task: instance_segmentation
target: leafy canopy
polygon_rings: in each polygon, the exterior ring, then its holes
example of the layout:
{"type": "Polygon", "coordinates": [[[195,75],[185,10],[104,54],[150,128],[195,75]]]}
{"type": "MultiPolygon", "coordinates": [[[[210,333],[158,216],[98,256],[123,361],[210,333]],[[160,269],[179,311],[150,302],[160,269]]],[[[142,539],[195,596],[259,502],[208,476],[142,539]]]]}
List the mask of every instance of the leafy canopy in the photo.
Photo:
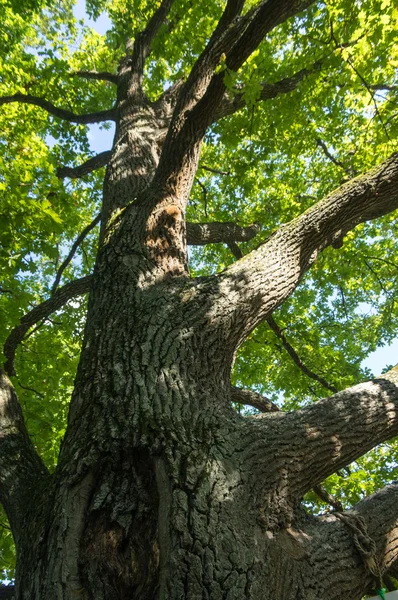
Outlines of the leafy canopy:
{"type": "MultiPolygon", "coordinates": [[[[189,221],[235,221],[243,226],[258,221],[262,233],[240,248],[246,253],[288,220],[294,218],[342,182],[366,170],[392,153],[397,131],[397,46],[393,42],[398,13],[392,0],[329,0],[317,3],[300,16],[275,29],[237,74],[220,65],[231,94],[243,92],[245,104],[239,112],[218,122],[208,131],[188,210],[189,221]],[[309,70],[294,90],[266,102],[258,102],[263,82],[274,83],[304,70],[309,70]]],[[[0,274],[0,331],[3,339],[31,307],[49,297],[56,273],[77,235],[99,213],[103,168],[79,180],[56,178],[58,165],[78,166],[93,154],[87,126],[67,123],[34,106],[15,103],[0,107],[0,274]]],[[[343,248],[326,250],[288,301],[273,315],[284,336],[306,367],[340,390],[373,375],[360,364],[375,349],[392,341],[397,335],[398,250],[395,218],[390,215],[359,227],[345,238],[343,248]]],[[[87,0],[86,10],[95,19],[105,12],[111,22],[105,36],[75,20],[72,0],[49,2],[33,0],[23,3],[7,0],[0,5],[0,96],[21,93],[44,97],[56,106],[81,114],[111,108],[116,90],[110,82],[88,80],[72,75],[78,69],[116,72],[127,39],[143,29],[154,8],[154,3],[137,0],[87,0]]],[[[55,466],[80,349],[85,313],[85,300],[74,301],[30,332],[17,353],[15,385],[24,409],[27,426],[38,450],[51,470],[55,466]]],[[[265,323],[255,330],[239,351],[233,375],[235,384],[262,392],[289,411],[329,393],[319,381],[308,376],[286,351],[281,339],[265,323]]],[[[224,6],[220,0],[176,0],[167,24],[155,40],[145,79],[147,94],[154,100],[167,86],[187,75],[214,28],[224,6]]],[[[351,466],[349,471],[333,475],[324,486],[348,506],[394,477],[398,453],[393,443],[380,446],[351,466]]],[[[220,244],[190,250],[192,275],[219,271],[235,260],[229,248],[220,244]]],[[[63,275],[63,284],[92,271],[96,247],[96,229],[83,241],[63,275]]],[[[11,535],[4,516],[0,520],[0,568],[12,578],[14,562],[11,535]]],[[[308,503],[316,512],[326,508],[314,494],[309,494],[308,503]]]]}

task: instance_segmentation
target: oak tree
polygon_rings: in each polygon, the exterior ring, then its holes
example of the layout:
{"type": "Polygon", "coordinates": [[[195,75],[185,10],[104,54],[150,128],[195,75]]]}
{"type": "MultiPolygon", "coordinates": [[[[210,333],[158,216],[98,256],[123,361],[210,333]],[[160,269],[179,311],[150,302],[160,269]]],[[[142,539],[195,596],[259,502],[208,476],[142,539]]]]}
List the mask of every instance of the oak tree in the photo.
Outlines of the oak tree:
{"type": "Polygon", "coordinates": [[[392,365],[375,378],[361,363],[370,352],[396,338],[398,323],[395,301],[398,263],[394,211],[398,206],[398,156],[394,152],[397,109],[396,50],[393,46],[395,11],[391,0],[205,0],[113,0],[87,0],[87,10],[94,19],[106,12],[110,28],[104,36],[74,18],[71,1],[18,3],[8,0],[1,5],[0,56],[1,321],[5,360],[0,383],[0,499],[5,512],[1,532],[2,565],[8,577],[13,578],[11,534],[16,546],[15,598],[28,600],[113,599],[284,599],[358,600],[395,576],[398,569],[398,485],[392,481],[398,453],[392,439],[398,432],[398,373],[392,365]],[[89,142],[96,125],[97,138],[114,124],[114,142],[94,155],[89,142]]]}

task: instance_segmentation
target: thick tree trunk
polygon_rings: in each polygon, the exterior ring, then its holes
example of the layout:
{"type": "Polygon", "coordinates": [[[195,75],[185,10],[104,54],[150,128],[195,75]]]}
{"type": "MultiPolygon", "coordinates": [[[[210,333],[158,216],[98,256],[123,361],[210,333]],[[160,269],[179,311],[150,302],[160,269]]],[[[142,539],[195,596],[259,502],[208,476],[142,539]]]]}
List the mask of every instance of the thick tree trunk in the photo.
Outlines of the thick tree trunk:
{"type": "Polygon", "coordinates": [[[322,532],[299,508],[297,498],[291,498],[277,439],[270,440],[268,455],[261,460],[267,464],[267,476],[259,487],[255,470],[250,469],[258,440],[250,424],[230,409],[229,371],[232,358],[228,347],[221,356],[216,332],[208,328],[208,312],[195,300],[198,285],[187,278],[159,278],[159,273],[145,270],[146,258],[130,252],[129,238],[125,235],[114,237],[99,254],[91,296],[83,349],[70,411],[69,425],[52,487],[41,494],[27,516],[26,534],[18,541],[17,598],[27,600],[70,600],[76,597],[93,600],[167,600],[232,599],[274,600],[362,598],[363,585],[358,586],[358,578],[350,578],[350,569],[366,571],[354,549],[349,531],[341,524],[339,537],[325,521],[322,532]]]}
{"type": "MultiPolygon", "coordinates": [[[[224,52],[236,71],[272,27],[312,2],[264,2],[239,20],[243,3],[229,3],[217,29],[184,85],[179,84],[155,104],[146,100],[139,85],[149,45],[172,2],[164,0],[119,69],[115,140],[105,176],[100,243],[90,296],[85,332],[66,433],[55,474],[50,477],[34,454],[10,385],[0,382],[0,424],[9,445],[0,457],[4,473],[0,482],[3,503],[12,522],[17,548],[17,600],[299,600],[360,600],[373,581],[354,544],[352,531],[333,516],[317,519],[306,515],[300,504],[301,496],[314,485],[373,445],[398,433],[396,378],[387,376],[361,391],[336,394],[335,405],[325,402],[292,415],[271,411],[260,419],[244,419],[232,410],[230,374],[236,349],[248,333],[291,293],[318,253],[359,223],[392,210],[389,192],[397,189],[397,158],[388,161],[368,179],[360,179],[287,225],[258,250],[218,276],[201,279],[189,278],[187,263],[185,209],[198,161],[201,139],[222,104],[226,88],[217,69],[224,52]],[[13,453],[25,459],[16,476],[6,460],[13,453]],[[41,473],[34,496],[26,498],[33,485],[29,471],[41,473]],[[19,479],[25,484],[25,493],[17,495],[19,479]],[[361,420],[361,429],[352,423],[357,416],[361,420]]],[[[357,509],[365,516],[370,535],[378,533],[376,556],[385,571],[397,559],[396,486],[393,487],[377,500],[382,508],[376,513],[373,500],[357,509]]],[[[204,239],[198,227],[193,234],[204,239]]]]}

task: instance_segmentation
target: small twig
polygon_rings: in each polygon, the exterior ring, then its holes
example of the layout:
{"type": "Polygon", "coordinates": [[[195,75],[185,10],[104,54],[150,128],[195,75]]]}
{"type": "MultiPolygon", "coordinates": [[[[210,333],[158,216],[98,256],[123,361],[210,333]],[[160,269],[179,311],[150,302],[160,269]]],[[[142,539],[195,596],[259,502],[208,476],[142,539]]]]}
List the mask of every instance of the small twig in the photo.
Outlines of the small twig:
{"type": "Polygon", "coordinates": [[[334,385],[329,383],[322,377],[318,375],[308,368],[303,362],[300,358],[297,353],[287,340],[284,335],[281,329],[275,321],[271,315],[266,320],[270,327],[281,341],[282,344],[295,363],[306,375],[319,383],[324,387],[332,392],[337,393],[338,389],[334,385]]]}
{"type": "Polygon", "coordinates": [[[17,380],[18,384],[23,390],[30,391],[34,393],[40,397],[40,398],[44,399],[45,395],[39,392],[35,389],[31,387],[22,385],[19,380],[17,380]]]}
{"type": "Polygon", "coordinates": [[[58,270],[52,287],[51,294],[53,296],[60,282],[63,273],[65,269],[69,264],[73,258],[74,254],[81,243],[92,229],[100,222],[101,218],[101,214],[98,214],[95,218],[79,235],[76,239],[71,248],[70,252],[61,265],[58,270]]]}
{"type": "Polygon", "coordinates": [[[225,171],[217,169],[204,165],[200,165],[199,169],[200,168],[207,171],[211,172],[215,174],[223,175],[224,176],[228,176],[232,174],[231,171],[225,171]]]}
{"type": "Polygon", "coordinates": [[[4,289],[0,284],[0,294],[7,294],[14,295],[13,291],[8,289],[4,289]]]}
{"type": "Polygon", "coordinates": [[[86,79],[90,79],[110,82],[117,85],[117,75],[109,72],[102,72],[92,71],[80,70],[72,73],[71,72],[71,76],[76,76],[81,77],[86,79]]]}
{"type": "Polygon", "coordinates": [[[196,180],[199,184],[202,190],[203,194],[204,207],[204,211],[206,218],[208,218],[207,205],[207,189],[203,183],[201,182],[199,178],[196,178],[196,180]]]}
{"type": "Polygon", "coordinates": [[[344,164],[333,156],[328,149],[325,143],[319,138],[316,139],[317,146],[321,148],[326,157],[337,166],[341,168],[346,172],[346,168],[344,164]]]}
{"type": "Polygon", "coordinates": [[[340,291],[342,302],[343,307],[345,315],[345,318],[348,319],[348,314],[345,297],[344,291],[342,287],[343,286],[338,286],[339,291],[340,291]]]}

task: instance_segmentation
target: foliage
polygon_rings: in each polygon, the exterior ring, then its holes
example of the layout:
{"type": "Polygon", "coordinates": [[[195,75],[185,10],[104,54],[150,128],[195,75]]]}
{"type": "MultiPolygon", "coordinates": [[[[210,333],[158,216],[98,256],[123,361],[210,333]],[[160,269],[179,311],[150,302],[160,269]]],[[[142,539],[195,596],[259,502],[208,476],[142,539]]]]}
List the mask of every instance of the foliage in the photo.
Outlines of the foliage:
{"type": "MultiPolygon", "coordinates": [[[[394,27],[398,14],[391,0],[326,0],[274,30],[238,73],[224,72],[231,95],[237,87],[244,94],[245,108],[209,129],[188,210],[189,220],[235,221],[240,224],[261,223],[261,234],[241,247],[245,253],[341,183],[391,155],[397,131],[397,49],[393,47],[394,27]],[[310,70],[294,91],[266,102],[258,102],[262,82],[274,83],[305,69],[310,70]]],[[[68,124],[32,105],[6,104],[0,110],[0,271],[2,275],[0,302],[0,327],[2,342],[24,313],[49,295],[58,268],[79,232],[92,220],[99,210],[103,169],[80,180],[59,180],[56,176],[57,165],[79,165],[91,155],[88,126],[68,124]]],[[[372,374],[360,364],[376,348],[389,343],[397,336],[398,247],[394,217],[390,215],[350,232],[340,250],[328,249],[274,317],[305,365],[339,389],[369,378],[372,374]]],[[[153,3],[136,0],[87,0],[87,13],[97,19],[104,11],[109,18],[109,31],[103,36],[74,18],[70,0],[55,3],[30,0],[23,11],[11,0],[0,6],[0,96],[22,93],[45,97],[54,104],[79,114],[111,108],[115,90],[110,82],[90,81],[71,75],[79,69],[115,72],[127,38],[140,31],[151,14],[153,3]]],[[[49,468],[53,470],[64,429],[68,402],[78,358],[85,311],[85,301],[73,301],[31,333],[18,351],[16,384],[32,439],[49,468]]],[[[265,323],[253,332],[237,356],[233,377],[236,384],[255,389],[278,401],[283,410],[291,410],[328,394],[321,384],[305,375],[265,323]]],[[[146,74],[146,91],[152,99],[177,79],[186,76],[221,14],[222,3],[216,0],[203,3],[180,0],[173,5],[169,26],[164,26],[156,38],[146,74]]],[[[398,458],[394,443],[378,447],[350,467],[350,472],[336,474],[324,485],[348,506],[393,478],[398,458]]],[[[223,269],[235,259],[226,245],[212,245],[191,250],[191,274],[205,274],[223,269]]],[[[95,255],[96,229],[84,240],[63,276],[63,283],[91,272],[95,255]]],[[[0,566],[10,578],[13,574],[10,531],[0,529],[0,566]]],[[[309,505],[315,512],[326,508],[313,493],[308,496],[309,505]]]]}

